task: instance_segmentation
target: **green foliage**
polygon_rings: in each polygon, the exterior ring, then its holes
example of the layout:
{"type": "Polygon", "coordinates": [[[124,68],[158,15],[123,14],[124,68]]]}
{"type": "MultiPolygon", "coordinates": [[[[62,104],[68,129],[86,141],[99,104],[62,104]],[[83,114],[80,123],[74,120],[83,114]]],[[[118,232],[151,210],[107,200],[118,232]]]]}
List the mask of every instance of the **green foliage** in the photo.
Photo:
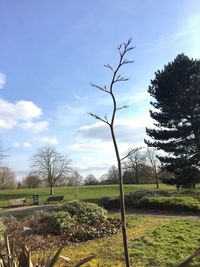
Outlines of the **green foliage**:
{"type": "Polygon", "coordinates": [[[69,234],[73,223],[73,220],[71,216],[68,212],[64,211],[57,211],[59,212],[54,212],[48,213],[48,214],[45,219],[45,224],[46,222],[47,227],[46,231],[50,233],[57,234],[69,234]]]}
{"type": "MultiPolygon", "coordinates": [[[[120,208],[120,201],[119,197],[117,198],[103,197],[105,198],[103,198],[98,201],[99,205],[103,207],[108,210],[116,210],[120,208]]],[[[126,195],[125,198],[126,200],[126,195]]]]}
{"type": "Polygon", "coordinates": [[[195,199],[191,197],[185,197],[181,196],[177,197],[173,196],[169,197],[162,197],[158,196],[150,197],[146,196],[139,200],[137,204],[137,207],[141,208],[152,209],[165,210],[184,211],[200,211],[200,202],[195,199]]]}
{"type": "MultiPolygon", "coordinates": [[[[200,193],[193,190],[187,190],[179,191],[171,193],[163,190],[140,190],[128,194],[125,197],[126,208],[129,209],[137,208],[150,209],[164,210],[181,211],[200,211],[200,193]]],[[[119,198],[110,198],[102,198],[98,203],[108,210],[115,210],[119,209],[120,205],[119,198]]]]}
{"type": "Polygon", "coordinates": [[[1,243],[4,239],[5,230],[5,226],[3,218],[0,217],[0,241],[1,243]]]}
{"type": "Polygon", "coordinates": [[[107,211],[95,204],[91,203],[84,202],[78,201],[74,201],[70,202],[67,202],[63,204],[60,204],[56,209],[56,210],[65,211],[72,215],[70,216],[75,216],[77,221],[81,223],[84,223],[88,225],[92,225],[98,222],[100,222],[106,219],[107,219],[107,211]]]}
{"type": "Polygon", "coordinates": [[[142,198],[146,197],[159,196],[168,196],[171,194],[167,191],[161,190],[140,190],[130,193],[125,197],[126,205],[131,208],[135,208],[139,205],[137,204],[142,198]]]}
{"type": "MultiPolygon", "coordinates": [[[[126,208],[136,208],[138,207],[138,203],[141,199],[145,197],[158,196],[168,196],[171,194],[167,191],[161,190],[137,190],[139,191],[132,192],[126,195],[125,196],[125,200],[126,208]]],[[[103,206],[106,209],[111,210],[115,210],[120,208],[120,202],[119,198],[112,198],[106,197],[99,200],[99,205],[103,206]]]]}
{"type": "Polygon", "coordinates": [[[151,103],[153,110],[150,110],[150,115],[156,122],[156,128],[153,129],[147,128],[147,133],[152,140],[144,140],[150,147],[154,147],[165,152],[165,156],[159,156],[163,166],[166,170],[175,174],[175,181],[177,186],[194,186],[199,180],[200,174],[199,170],[200,154],[199,145],[200,123],[200,82],[199,78],[200,72],[200,60],[191,59],[183,54],[179,54],[173,61],[164,66],[164,70],[158,70],[155,74],[155,78],[151,82],[148,91],[154,99],[151,103]]]}
{"type": "Polygon", "coordinates": [[[66,241],[70,241],[77,242],[88,240],[114,234],[118,231],[121,225],[119,219],[112,219],[107,217],[107,211],[95,204],[78,201],[74,201],[72,202],[64,203],[57,206],[54,211],[48,212],[41,211],[35,213],[31,216],[24,220],[26,225],[31,228],[34,233],[41,235],[48,234],[59,235],[63,237],[62,239],[66,241]]]}

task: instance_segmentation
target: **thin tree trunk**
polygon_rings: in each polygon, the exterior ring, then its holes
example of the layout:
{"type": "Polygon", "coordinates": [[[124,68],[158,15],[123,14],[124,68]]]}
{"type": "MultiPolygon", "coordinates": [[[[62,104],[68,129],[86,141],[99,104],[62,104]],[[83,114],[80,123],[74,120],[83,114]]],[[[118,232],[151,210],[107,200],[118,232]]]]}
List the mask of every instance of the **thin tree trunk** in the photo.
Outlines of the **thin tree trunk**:
{"type": "Polygon", "coordinates": [[[124,190],[123,187],[123,179],[122,175],[121,162],[120,158],[117,144],[114,132],[113,125],[112,123],[110,126],[111,134],[113,142],[117,160],[118,166],[119,180],[120,198],[120,206],[121,216],[122,232],[124,248],[125,259],[126,263],[126,267],[130,267],[130,262],[128,250],[128,246],[127,235],[126,227],[125,208],[124,190]]]}
{"type": "Polygon", "coordinates": [[[50,185],[50,195],[53,195],[54,193],[53,187],[54,186],[50,185]]]}
{"type": "Polygon", "coordinates": [[[156,184],[156,188],[159,189],[158,175],[155,171],[155,176],[156,184]]]}
{"type": "Polygon", "coordinates": [[[128,60],[124,58],[126,53],[134,49],[135,48],[130,46],[131,40],[129,38],[128,42],[123,44],[118,47],[119,55],[120,55],[119,62],[116,68],[114,68],[108,64],[104,66],[109,69],[113,72],[112,78],[109,86],[109,90],[105,85],[104,87],[93,84],[91,85],[102,91],[107,93],[112,97],[113,103],[113,110],[111,118],[111,120],[109,121],[106,114],[103,118],[93,113],[88,113],[96,119],[101,121],[107,124],[110,128],[113,143],[117,160],[119,177],[120,200],[121,216],[122,231],[123,239],[124,251],[125,257],[126,267],[130,267],[130,261],[128,251],[128,246],[126,229],[125,208],[124,192],[123,187],[123,182],[121,164],[121,160],[122,160],[127,157],[127,156],[121,159],[120,158],[117,143],[115,136],[114,129],[114,123],[116,111],[120,109],[126,108],[129,106],[125,105],[121,107],[117,107],[116,100],[113,91],[113,87],[115,83],[127,81],[129,79],[117,74],[119,70],[123,65],[129,64],[134,62],[132,60],[128,60]]]}

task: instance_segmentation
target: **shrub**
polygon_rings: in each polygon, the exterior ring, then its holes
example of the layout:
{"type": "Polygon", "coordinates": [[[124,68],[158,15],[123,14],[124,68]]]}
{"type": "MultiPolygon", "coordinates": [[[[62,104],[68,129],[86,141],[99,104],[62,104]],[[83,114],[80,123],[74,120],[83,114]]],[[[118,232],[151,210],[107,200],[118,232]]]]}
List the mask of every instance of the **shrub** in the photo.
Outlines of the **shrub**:
{"type": "MultiPolygon", "coordinates": [[[[158,196],[170,196],[170,193],[166,191],[162,190],[139,190],[134,192],[127,194],[129,195],[125,195],[125,200],[126,208],[137,208],[138,206],[138,201],[145,197],[158,196]]],[[[105,197],[101,199],[100,198],[99,204],[108,210],[115,210],[120,208],[120,199],[118,198],[113,198],[105,197]]]]}
{"type": "Polygon", "coordinates": [[[61,234],[65,233],[65,234],[69,233],[71,227],[73,223],[73,220],[71,216],[68,212],[63,211],[59,211],[57,212],[53,212],[49,213],[46,217],[46,220],[47,232],[58,235],[61,234]]]}
{"type": "Polygon", "coordinates": [[[84,241],[109,235],[116,233],[119,229],[121,225],[120,220],[116,219],[112,219],[107,217],[107,211],[95,204],[88,203],[79,201],[71,201],[73,202],[64,203],[57,206],[54,211],[48,212],[38,212],[28,218],[27,222],[27,226],[31,227],[34,233],[41,234],[45,234],[62,235],[64,241],[84,241]]]}
{"type": "Polygon", "coordinates": [[[1,243],[4,239],[4,235],[6,228],[5,230],[5,226],[3,218],[0,217],[0,241],[1,243]]]}
{"type": "Polygon", "coordinates": [[[78,201],[71,201],[73,202],[68,202],[60,205],[54,210],[57,211],[64,211],[68,212],[71,216],[75,216],[77,221],[81,223],[84,223],[88,225],[92,225],[98,222],[98,221],[102,221],[106,219],[107,219],[107,211],[96,204],[78,201]]]}
{"type": "Polygon", "coordinates": [[[105,197],[99,200],[99,205],[100,205],[106,209],[109,210],[115,210],[120,208],[120,199],[118,198],[113,198],[105,197]]]}
{"type": "Polygon", "coordinates": [[[31,215],[26,217],[23,222],[23,226],[33,229],[34,233],[40,234],[44,233],[44,235],[47,231],[47,229],[46,224],[44,227],[44,222],[46,222],[48,218],[49,214],[47,211],[41,210],[37,210],[39,211],[33,211],[35,212],[31,215]]]}
{"type": "Polygon", "coordinates": [[[138,203],[142,198],[146,197],[163,196],[169,196],[170,194],[169,192],[162,190],[139,190],[132,193],[131,193],[126,196],[125,197],[126,206],[130,208],[136,208],[138,207],[138,203]]]}
{"type": "Polygon", "coordinates": [[[189,196],[194,198],[198,200],[199,202],[200,200],[200,192],[193,189],[183,189],[185,190],[180,190],[175,192],[174,194],[173,192],[173,195],[178,196],[189,196]]]}
{"type": "Polygon", "coordinates": [[[167,210],[182,211],[200,211],[200,203],[195,199],[191,197],[181,197],[183,196],[177,197],[174,196],[170,197],[163,197],[156,196],[152,197],[145,197],[140,200],[137,205],[139,208],[156,209],[163,210],[163,209],[167,210]]]}
{"type": "Polygon", "coordinates": [[[92,226],[84,224],[77,224],[74,229],[71,229],[72,233],[70,239],[72,241],[79,241],[77,242],[83,241],[90,240],[110,235],[117,233],[121,225],[120,220],[114,219],[107,219],[103,221],[95,224],[95,225],[92,226]]]}

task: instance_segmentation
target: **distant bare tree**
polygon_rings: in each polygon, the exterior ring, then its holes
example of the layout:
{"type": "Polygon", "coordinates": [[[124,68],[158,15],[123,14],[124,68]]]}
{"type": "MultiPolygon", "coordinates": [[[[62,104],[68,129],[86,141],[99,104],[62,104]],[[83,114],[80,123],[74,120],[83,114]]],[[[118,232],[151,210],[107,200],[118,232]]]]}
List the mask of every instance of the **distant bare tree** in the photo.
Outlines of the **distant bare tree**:
{"type": "Polygon", "coordinates": [[[6,167],[1,167],[0,170],[0,188],[1,190],[8,189],[16,188],[16,179],[14,171],[13,172],[10,168],[6,167]]]}
{"type": "Polygon", "coordinates": [[[2,148],[1,143],[0,145],[0,167],[5,167],[6,165],[5,160],[7,157],[6,153],[6,149],[2,148]]]}
{"type": "Polygon", "coordinates": [[[112,72],[111,80],[109,86],[104,86],[100,85],[92,84],[92,86],[106,93],[110,96],[112,100],[113,108],[111,118],[109,121],[107,114],[103,117],[93,113],[88,113],[93,117],[98,120],[108,125],[111,135],[113,143],[117,161],[119,177],[120,195],[121,217],[122,225],[122,229],[124,249],[126,266],[128,267],[130,266],[130,262],[128,250],[127,235],[126,230],[125,207],[124,195],[123,182],[122,174],[121,161],[131,154],[135,151],[129,151],[128,155],[121,158],[119,152],[117,141],[115,135],[114,123],[116,114],[116,112],[123,109],[129,107],[126,105],[122,106],[118,106],[114,92],[114,88],[117,83],[124,82],[129,79],[119,74],[119,70],[124,66],[134,62],[125,58],[126,54],[134,49],[131,45],[131,38],[125,43],[121,44],[118,48],[119,55],[119,59],[118,63],[115,68],[108,64],[104,66],[112,72]]]}
{"type": "Polygon", "coordinates": [[[45,181],[50,187],[50,195],[54,194],[53,193],[53,187],[60,183],[64,179],[65,179],[70,170],[70,166],[71,162],[67,157],[57,151],[56,151],[55,147],[49,146],[45,146],[43,147],[38,149],[38,151],[33,155],[32,160],[32,166],[31,164],[32,169],[40,178],[40,179],[45,181]]]}
{"type": "Polygon", "coordinates": [[[117,184],[119,181],[119,176],[118,169],[117,167],[113,165],[114,166],[112,166],[108,169],[107,173],[103,174],[100,179],[102,185],[103,184],[117,184]]]}
{"type": "Polygon", "coordinates": [[[27,188],[37,188],[39,187],[41,183],[41,179],[36,174],[31,172],[32,173],[30,173],[22,180],[21,185],[22,187],[27,188]]]}
{"type": "Polygon", "coordinates": [[[72,173],[72,175],[68,177],[68,183],[66,183],[70,186],[74,186],[75,190],[75,198],[78,199],[79,197],[79,188],[80,186],[83,182],[83,178],[79,173],[77,170],[74,170],[72,173]]]}
{"type": "Polygon", "coordinates": [[[159,159],[158,159],[154,149],[148,147],[147,150],[146,154],[147,158],[147,160],[148,160],[153,171],[153,174],[155,181],[157,189],[159,188],[159,171],[160,163],[159,159]]]}
{"type": "Polygon", "coordinates": [[[141,152],[138,150],[141,148],[138,148],[135,152],[128,156],[128,162],[129,168],[133,170],[134,172],[135,179],[137,184],[141,183],[140,182],[139,175],[140,177],[140,170],[143,165],[144,165],[145,161],[145,155],[141,152]]]}
{"type": "Polygon", "coordinates": [[[85,185],[97,185],[99,182],[97,178],[92,174],[88,174],[85,179],[84,182],[85,185]]]}

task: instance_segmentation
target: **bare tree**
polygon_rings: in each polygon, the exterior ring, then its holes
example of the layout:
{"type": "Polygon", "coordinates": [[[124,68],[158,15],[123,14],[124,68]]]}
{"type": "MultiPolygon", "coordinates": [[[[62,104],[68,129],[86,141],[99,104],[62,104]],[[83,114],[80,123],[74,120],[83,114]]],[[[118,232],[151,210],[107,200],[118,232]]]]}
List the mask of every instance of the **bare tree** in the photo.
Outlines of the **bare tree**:
{"type": "Polygon", "coordinates": [[[85,185],[97,185],[99,182],[97,178],[92,174],[88,174],[85,179],[84,182],[85,185]]]}
{"type": "Polygon", "coordinates": [[[148,146],[147,151],[147,159],[149,162],[153,171],[153,174],[155,181],[157,189],[159,188],[159,171],[160,163],[159,159],[158,159],[154,149],[150,149],[148,146]]]}
{"type": "Polygon", "coordinates": [[[2,148],[1,143],[0,145],[0,167],[5,167],[6,165],[5,159],[7,158],[6,151],[6,149],[2,148]]]}
{"type": "Polygon", "coordinates": [[[22,187],[27,188],[37,188],[39,187],[41,183],[41,179],[38,176],[38,175],[32,172],[31,172],[22,180],[21,185],[22,187]]]}
{"type": "Polygon", "coordinates": [[[0,188],[1,190],[8,189],[16,188],[16,179],[14,171],[13,172],[10,168],[6,167],[1,167],[0,170],[0,188]]]}
{"type": "Polygon", "coordinates": [[[112,75],[110,83],[108,87],[100,85],[92,84],[92,86],[106,93],[111,97],[113,106],[111,118],[109,121],[107,114],[103,117],[93,113],[88,113],[94,118],[101,121],[109,126],[112,139],[117,160],[118,170],[119,176],[120,198],[121,213],[122,229],[124,249],[126,266],[128,267],[130,266],[130,262],[128,250],[128,246],[126,229],[125,206],[124,196],[123,181],[122,174],[121,161],[131,154],[135,151],[130,151],[127,155],[121,158],[119,152],[117,141],[115,135],[114,123],[117,110],[118,111],[124,109],[128,107],[127,105],[122,106],[118,106],[114,92],[114,87],[117,83],[124,82],[128,80],[128,78],[124,77],[119,74],[119,70],[125,65],[132,63],[134,62],[125,58],[127,53],[134,49],[131,45],[131,38],[125,43],[121,44],[118,48],[119,55],[119,59],[118,63],[115,68],[108,64],[104,66],[111,71],[112,75]]]}
{"type": "Polygon", "coordinates": [[[57,151],[56,151],[55,147],[49,146],[45,146],[43,147],[38,149],[38,151],[33,155],[32,160],[32,164],[31,166],[33,171],[39,176],[41,180],[45,181],[50,187],[50,193],[52,196],[53,192],[53,187],[59,184],[64,179],[65,179],[67,173],[69,173],[70,169],[70,165],[71,161],[65,156],[57,151]]]}
{"type": "Polygon", "coordinates": [[[140,177],[139,179],[140,174],[140,170],[142,166],[143,166],[145,162],[145,158],[144,154],[143,154],[138,150],[141,148],[137,148],[139,149],[133,153],[129,156],[128,157],[128,164],[130,169],[133,170],[136,182],[138,185],[140,182],[140,177]]]}
{"type": "Polygon", "coordinates": [[[75,198],[78,199],[79,197],[79,188],[80,186],[83,182],[83,177],[79,174],[80,173],[76,170],[75,169],[70,177],[68,177],[68,185],[74,186],[75,190],[75,198]]]}

